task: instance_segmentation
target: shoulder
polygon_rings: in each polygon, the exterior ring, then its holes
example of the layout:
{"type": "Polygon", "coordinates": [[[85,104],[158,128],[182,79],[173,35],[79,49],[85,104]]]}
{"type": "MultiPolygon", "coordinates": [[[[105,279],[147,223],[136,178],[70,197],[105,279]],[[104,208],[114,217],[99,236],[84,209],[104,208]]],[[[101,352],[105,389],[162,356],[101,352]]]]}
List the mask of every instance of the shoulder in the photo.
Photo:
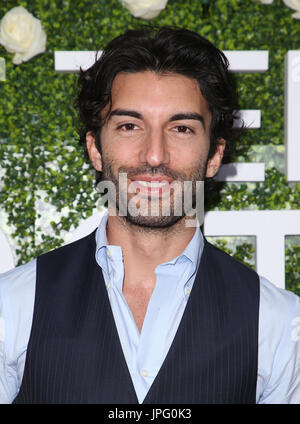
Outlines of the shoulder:
{"type": "Polygon", "coordinates": [[[33,260],[23,265],[17,267],[4,273],[0,274],[0,291],[2,299],[8,296],[20,295],[21,296],[25,295],[27,290],[31,285],[35,283],[36,269],[36,259],[33,260]]]}
{"type": "Polygon", "coordinates": [[[296,328],[297,324],[300,325],[300,297],[288,290],[279,288],[270,282],[265,277],[260,277],[260,318],[261,322],[268,326],[269,329],[273,334],[275,338],[276,334],[278,338],[282,340],[285,332],[287,332],[289,337],[292,337],[293,332],[296,328]]]}
{"type": "Polygon", "coordinates": [[[251,294],[251,298],[254,295],[256,299],[258,299],[259,291],[259,277],[256,271],[255,271],[246,265],[242,263],[227,253],[206,241],[203,253],[205,266],[210,269],[210,272],[214,274],[218,271],[228,286],[231,287],[234,292],[240,287],[246,295],[246,293],[251,294]]]}
{"type": "Polygon", "coordinates": [[[252,269],[248,266],[239,261],[229,254],[223,250],[206,241],[205,246],[207,252],[214,255],[215,260],[219,262],[220,263],[224,262],[223,263],[230,266],[234,269],[236,269],[242,272],[249,272],[257,275],[257,273],[252,269]]]}
{"type": "Polygon", "coordinates": [[[55,267],[59,264],[63,266],[65,259],[72,258],[73,255],[77,253],[84,254],[87,249],[87,251],[92,250],[95,252],[96,248],[96,240],[95,236],[96,230],[93,231],[93,232],[87,235],[72,242],[63,245],[57,248],[42,254],[37,258],[37,266],[39,266],[39,263],[44,263],[45,261],[49,264],[53,264],[55,267]],[[62,261],[62,264],[59,263],[62,261]]]}
{"type": "Polygon", "coordinates": [[[260,277],[261,295],[267,300],[268,298],[271,308],[273,303],[278,304],[278,301],[281,305],[283,303],[288,305],[292,303],[292,304],[299,305],[300,297],[294,293],[286,289],[277,287],[277,286],[261,275],[260,277]]]}

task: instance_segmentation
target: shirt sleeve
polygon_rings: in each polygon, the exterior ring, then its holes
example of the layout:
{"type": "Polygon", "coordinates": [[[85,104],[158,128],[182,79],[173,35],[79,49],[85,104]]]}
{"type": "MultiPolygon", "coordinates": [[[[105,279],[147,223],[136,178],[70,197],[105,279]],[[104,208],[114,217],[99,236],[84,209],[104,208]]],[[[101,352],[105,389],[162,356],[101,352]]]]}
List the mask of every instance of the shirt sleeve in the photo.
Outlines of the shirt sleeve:
{"type": "Polygon", "coordinates": [[[257,403],[264,404],[300,404],[300,298],[296,295],[286,290],[280,289],[275,286],[266,280],[261,278],[261,290],[260,309],[258,370],[257,393],[257,403]]]}
{"type": "Polygon", "coordinates": [[[36,268],[36,260],[33,261],[0,275],[0,404],[7,404],[12,403],[18,392],[21,384],[25,363],[26,354],[32,323],[35,290],[36,268]]]}

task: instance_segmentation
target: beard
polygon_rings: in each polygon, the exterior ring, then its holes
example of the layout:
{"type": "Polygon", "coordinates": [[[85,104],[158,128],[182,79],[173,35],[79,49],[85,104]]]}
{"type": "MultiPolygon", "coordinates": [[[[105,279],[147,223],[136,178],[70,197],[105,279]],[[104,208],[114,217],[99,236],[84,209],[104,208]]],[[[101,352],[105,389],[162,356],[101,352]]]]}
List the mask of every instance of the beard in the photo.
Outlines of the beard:
{"type": "Polygon", "coordinates": [[[203,184],[203,180],[206,170],[206,162],[199,161],[198,166],[191,170],[188,175],[182,172],[174,171],[163,165],[156,167],[145,166],[137,168],[120,167],[116,175],[113,170],[113,161],[102,157],[102,177],[101,181],[112,183],[115,189],[112,196],[108,192],[108,201],[113,203],[118,215],[123,217],[128,224],[137,226],[146,230],[164,229],[168,229],[186,217],[189,211],[197,209],[197,193],[198,181],[203,184]],[[159,175],[164,176],[169,180],[172,179],[169,190],[165,193],[154,196],[140,193],[132,187],[132,183],[128,185],[128,179],[145,174],[151,176],[159,175]],[[185,193],[187,185],[190,195],[188,199],[185,193]],[[120,178],[123,174],[124,178],[120,178]]]}

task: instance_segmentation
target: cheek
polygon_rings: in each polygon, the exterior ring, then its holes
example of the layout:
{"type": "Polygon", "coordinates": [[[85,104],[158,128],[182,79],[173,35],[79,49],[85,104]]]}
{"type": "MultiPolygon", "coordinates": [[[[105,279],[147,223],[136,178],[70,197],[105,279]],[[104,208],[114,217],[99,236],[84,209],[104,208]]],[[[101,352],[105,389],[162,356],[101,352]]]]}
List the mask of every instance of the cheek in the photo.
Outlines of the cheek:
{"type": "Polygon", "coordinates": [[[102,145],[102,152],[103,162],[107,164],[109,163],[114,173],[117,173],[120,167],[130,168],[131,167],[136,167],[140,165],[138,162],[138,152],[134,150],[124,143],[115,143],[111,143],[102,145]]]}
{"type": "Polygon", "coordinates": [[[200,143],[197,145],[191,146],[188,148],[179,148],[174,151],[172,156],[173,158],[172,162],[176,164],[183,169],[193,169],[200,165],[199,164],[203,165],[206,161],[208,156],[209,145],[205,143],[200,143]]]}

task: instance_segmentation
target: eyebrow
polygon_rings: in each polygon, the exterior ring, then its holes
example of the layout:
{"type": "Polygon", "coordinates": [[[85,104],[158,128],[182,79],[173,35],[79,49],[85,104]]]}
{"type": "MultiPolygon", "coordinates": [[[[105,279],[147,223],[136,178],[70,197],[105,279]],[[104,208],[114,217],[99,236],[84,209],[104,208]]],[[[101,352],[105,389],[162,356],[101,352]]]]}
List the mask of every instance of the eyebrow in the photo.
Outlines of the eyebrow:
{"type": "MultiPolygon", "coordinates": [[[[200,121],[202,125],[205,130],[205,122],[203,116],[197,113],[191,112],[184,112],[182,113],[178,113],[174,115],[173,115],[169,118],[169,122],[181,120],[195,120],[200,121]]],[[[114,109],[109,115],[108,121],[109,120],[110,120],[112,116],[128,116],[133,117],[139,119],[143,119],[143,115],[138,112],[133,110],[121,109],[114,109]]]]}
{"type": "Polygon", "coordinates": [[[186,112],[188,113],[179,113],[172,116],[169,120],[171,123],[171,121],[184,120],[195,120],[200,121],[204,129],[205,129],[205,122],[203,116],[197,113],[192,113],[186,112]]]}

